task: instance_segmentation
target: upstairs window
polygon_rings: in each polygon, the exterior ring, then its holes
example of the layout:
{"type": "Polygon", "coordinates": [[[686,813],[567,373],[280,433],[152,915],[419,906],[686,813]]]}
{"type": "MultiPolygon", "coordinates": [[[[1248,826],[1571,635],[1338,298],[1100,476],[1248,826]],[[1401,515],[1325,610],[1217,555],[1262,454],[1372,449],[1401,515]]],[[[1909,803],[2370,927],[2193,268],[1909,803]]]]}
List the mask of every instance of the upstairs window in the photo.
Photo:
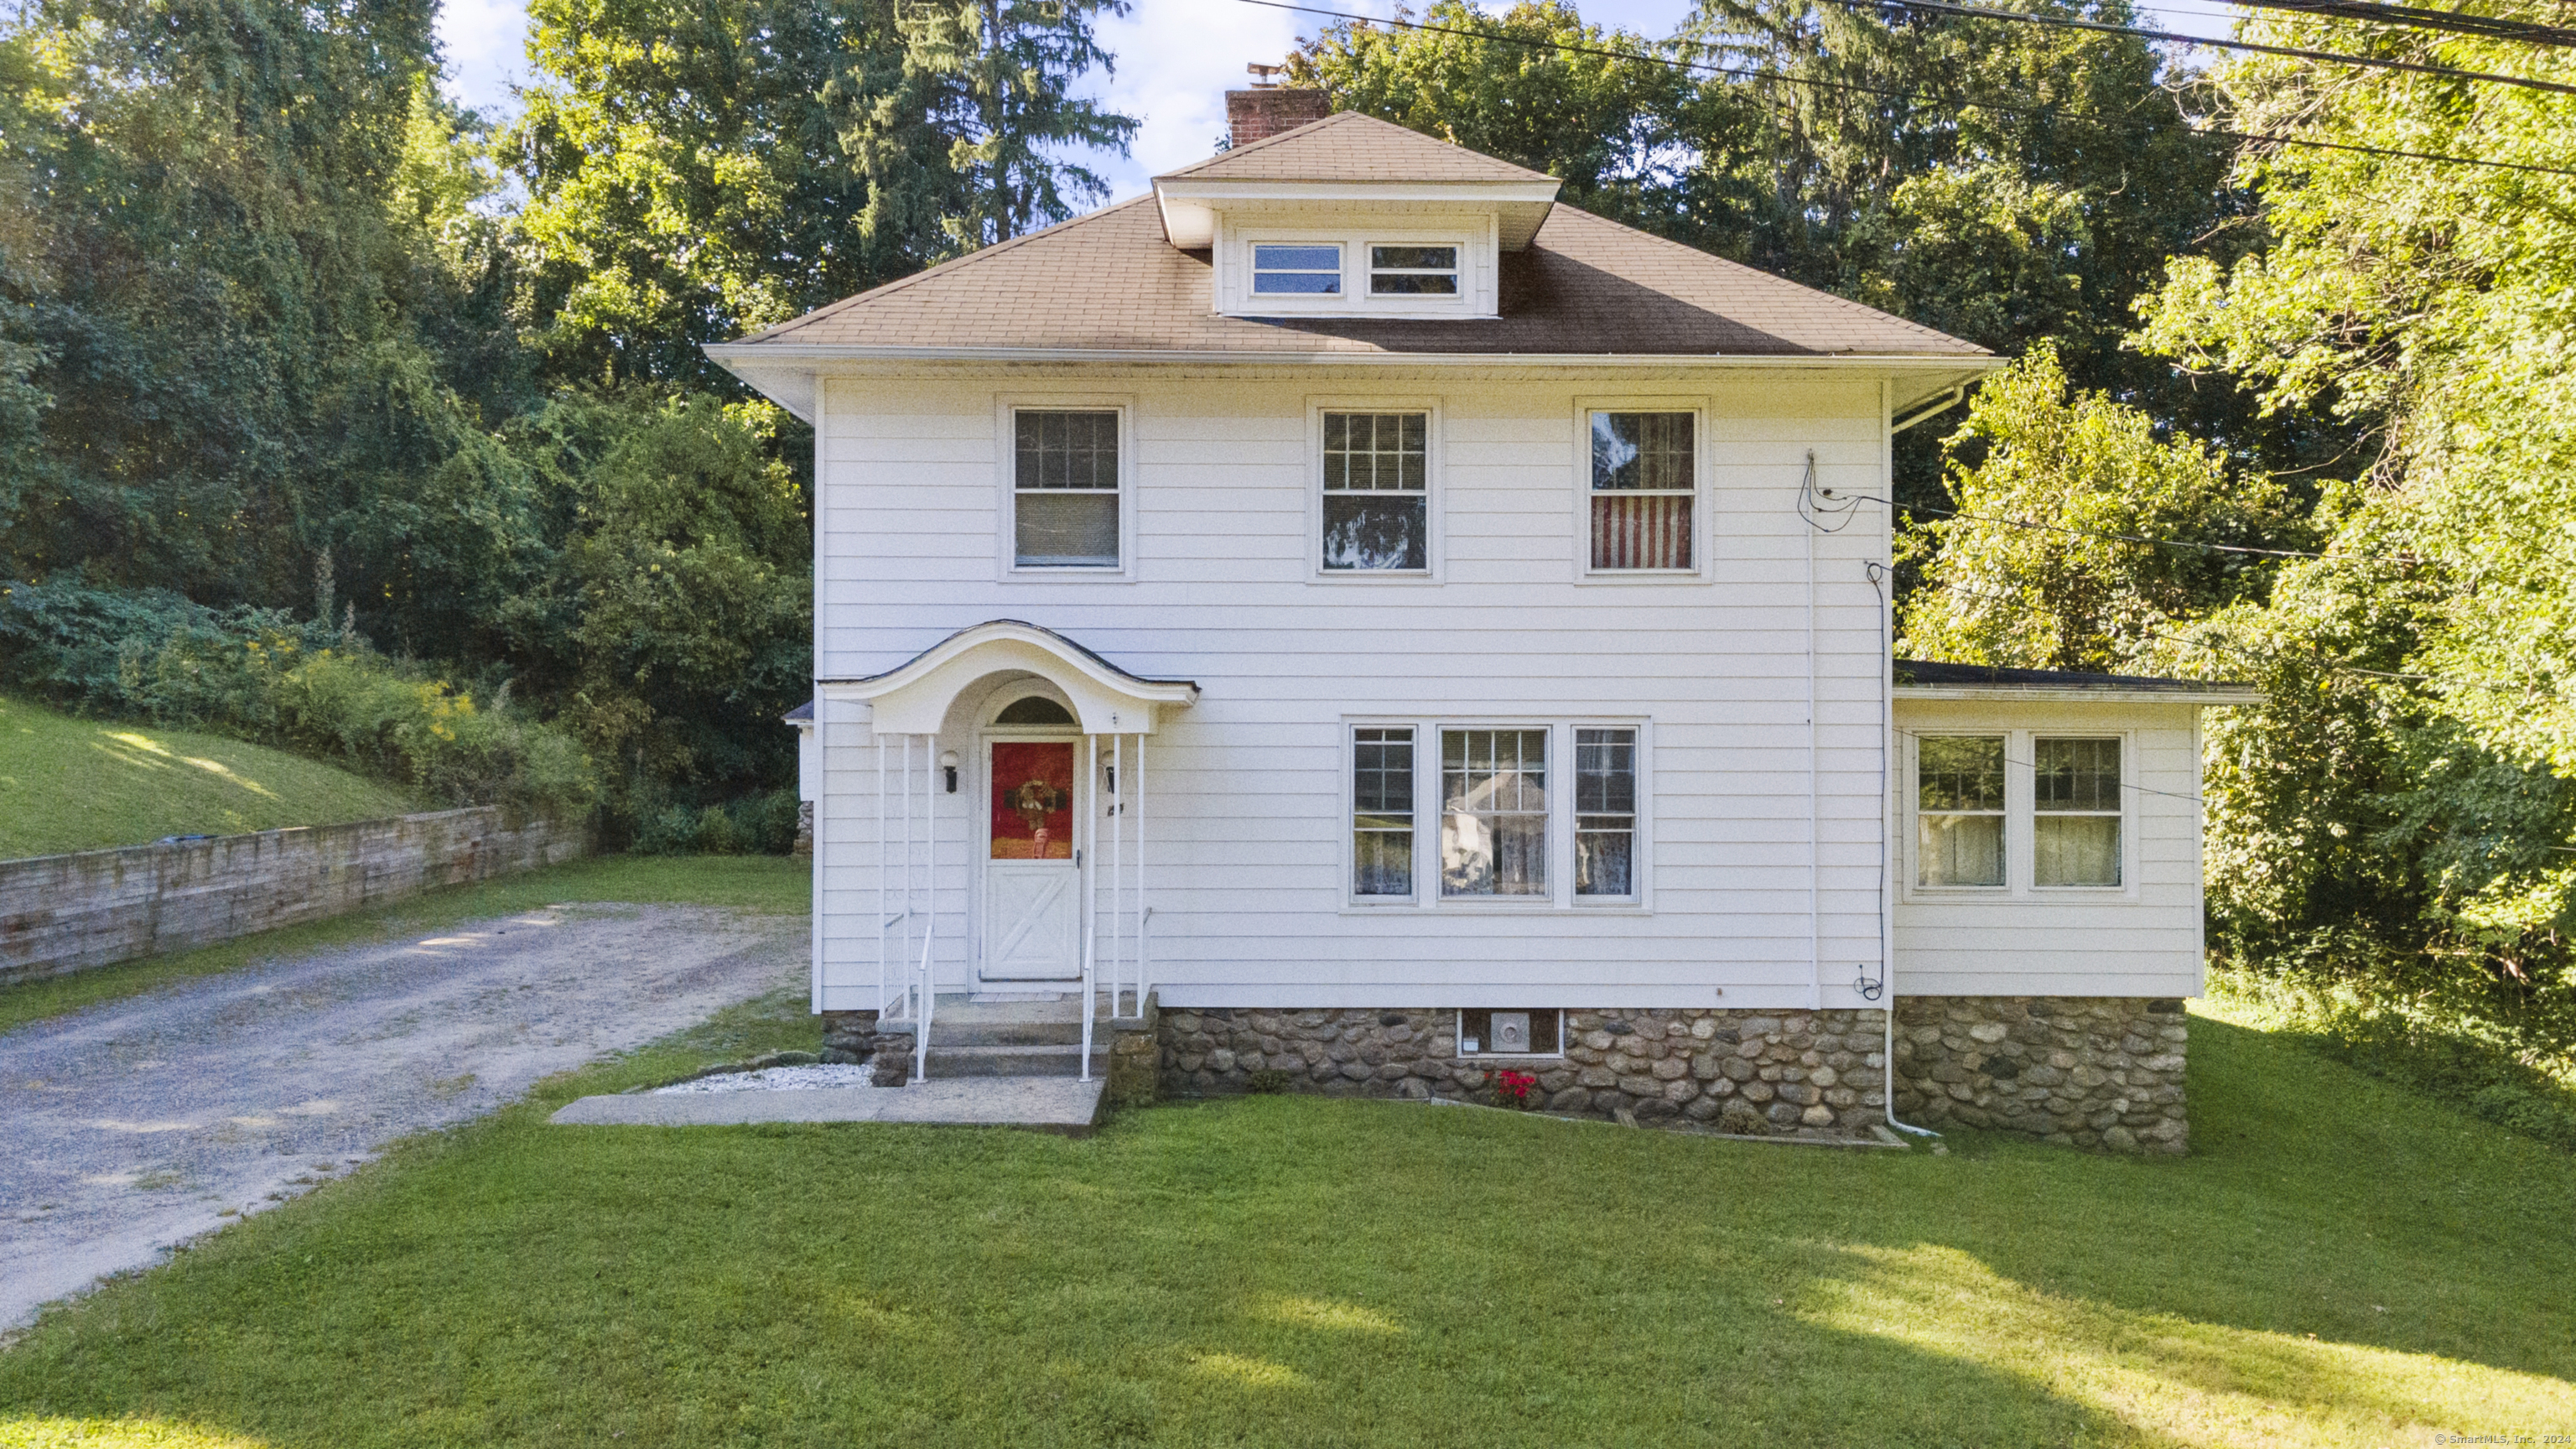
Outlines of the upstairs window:
{"type": "Polygon", "coordinates": [[[1321,565],[1328,571],[1422,571],[1428,569],[1427,413],[1379,413],[1324,413],[1321,565]]]}
{"type": "Polygon", "coordinates": [[[1342,291],[1342,248],[1334,244],[1258,244],[1253,247],[1253,293],[1276,295],[1339,295],[1342,291]]]}
{"type": "Polygon", "coordinates": [[[1591,568],[1596,571],[1682,571],[1692,569],[1696,480],[1694,415],[1687,412],[1595,412],[1590,415],[1591,568]]]}
{"type": "Polygon", "coordinates": [[[1921,736],[1918,741],[1918,845],[1917,884],[1923,887],[2002,887],[2005,883],[2005,740],[1999,736],[1921,736]]]}
{"type": "Polygon", "coordinates": [[[2121,885],[2121,741],[2115,738],[2041,738],[2033,740],[2033,885],[2040,887],[2116,887],[2121,885]]]}
{"type": "Polygon", "coordinates": [[[1115,410],[1022,410],[1015,412],[1014,519],[1014,560],[1020,567],[1117,568],[1120,564],[1120,498],[1119,413],[1115,410]]]}
{"type": "Polygon", "coordinates": [[[1370,250],[1370,294],[1380,296],[1453,296],[1459,293],[1458,247],[1451,245],[1371,245],[1370,250]]]}

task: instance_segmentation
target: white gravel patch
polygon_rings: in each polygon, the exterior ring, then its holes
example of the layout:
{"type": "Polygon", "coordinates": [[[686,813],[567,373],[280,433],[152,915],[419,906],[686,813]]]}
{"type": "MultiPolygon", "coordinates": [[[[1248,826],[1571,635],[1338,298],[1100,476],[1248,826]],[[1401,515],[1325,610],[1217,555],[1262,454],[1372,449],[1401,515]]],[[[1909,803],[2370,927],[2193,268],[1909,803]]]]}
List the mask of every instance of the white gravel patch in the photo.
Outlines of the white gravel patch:
{"type": "Polygon", "coordinates": [[[755,1071],[716,1074],[655,1089],[650,1095],[700,1094],[764,1090],[806,1090],[872,1086],[872,1063],[852,1065],[812,1065],[767,1068],[755,1071]]]}

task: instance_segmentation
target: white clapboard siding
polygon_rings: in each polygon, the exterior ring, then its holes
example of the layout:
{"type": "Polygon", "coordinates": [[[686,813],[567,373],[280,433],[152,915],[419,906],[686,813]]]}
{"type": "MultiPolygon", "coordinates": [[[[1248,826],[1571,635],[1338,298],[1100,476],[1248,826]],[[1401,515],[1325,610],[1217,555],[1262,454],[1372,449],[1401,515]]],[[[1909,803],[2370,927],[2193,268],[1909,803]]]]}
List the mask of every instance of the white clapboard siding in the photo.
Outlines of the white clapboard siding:
{"type": "Polygon", "coordinates": [[[1915,890],[1912,814],[1900,797],[1894,814],[1903,823],[1891,853],[1891,871],[1900,883],[1895,910],[1896,985],[1901,994],[2088,995],[2191,996],[2201,989],[2202,910],[2197,710],[2188,706],[2097,703],[2000,705],[1981,702],[1908,700],[1900,693],[1895,716],[1902,731],[2120,735],[2124,740],[2125,843],[2129,880],[2116,891],[2058,892],[2032,889],[2027,881],[2027,788],[2008,763],[2008,831],[2015,845],[2008,889],[1982,897],[1915,890]]]}
{"type": "MultiPolygon", "coordinates": [[[[1294,369],[1175,372],[1081,368],[824,381],[819,442],[817,674],[828,679],[880,674],[965,627],[1007,617],[1054,628],[1138,676],[1195,680],[1203,694],[1150,740],[1145,810],[1154,982],[1171,1006],[1583,1005],[1796,1007],[1865,1005],[1853,983],[1879,972],[1885,805],[1883,617],[1863,567],[1887,554],[1886,512],[1864,504],[1840,533],[1814,534],[1793,510],[1812,449],[1823,487],[1885,496],[1880,385],[1788,371],[1767,379],[1674,368],[1657,377],[1549,377],[1507,367],[1474,379],[1397,369],[1324,379],[1294,369]],[[1648,733],[1642,904],[1355,904],[1347,898],[1346,722],[1354,715],[1426,723],[1644,721],[1648,733]],[[1584,582],[1581,405],[1702,408],[1701,577],[1652,583],[1584,582]],[[1433,582],[1316,575],[1312,406],[1367,406],[1433,408],[1433,582]],[[1115,579],[1007,575],[1008,406],[1126,406],[1129,562],[1115,579]],[[1816,556],[1814,779],[1810,783],[1808,551],[1816,556]]],[[[818,1003],[870,1007],[878,970],[876,747],[862,706],[822,706],[818,1003]]],[[[2174,936],[2178,897],[2158,884],[2131,907],[2087,906],[2115,923],[2097,964],[2051,956],[2041,915],[1990,910],[1981,969],[2013,990],[2078,991],[2195,971],[2196,927],[2174,936]]],[[[959,795],[937,794],[936,967],[945,990],[974,981],[978,788],[972,769],[959,795]]],[[[1975,925],[1905,904],[1896,974],[1908,990],[1975,925]]],[[[2197,850],[2196,834],[2139,830],[2157,881],[2197,850]]],[[[963,702],[935,747],[976,759],[980,694],[963,702]]],[[[1438,820],[1421,818],[1415,850],[1437,852],[1438,820]]],[[[1416,769],[1436,771],[1437,739],[1423,738],[1416,769]]],[[[1551,759],[1563,808],[1571,760],[1551,759]]],[[[916,853],[915,900],[931,900],[916,853]]]]}

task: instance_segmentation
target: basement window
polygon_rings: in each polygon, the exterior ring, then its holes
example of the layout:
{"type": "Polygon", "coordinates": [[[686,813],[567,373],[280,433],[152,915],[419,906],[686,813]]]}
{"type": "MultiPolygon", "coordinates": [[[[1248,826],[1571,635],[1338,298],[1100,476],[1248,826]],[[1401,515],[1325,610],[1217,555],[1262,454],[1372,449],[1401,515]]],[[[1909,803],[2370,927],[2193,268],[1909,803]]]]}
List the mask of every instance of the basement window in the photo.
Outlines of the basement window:
{"type": "Polygon", "coordinates": [[[1457,1012],[1459,1058],[1506,1057],[1550,1057],[1563,1055],[1562,1010],[1521,1008],[1509,1010],[1471,1009],[1457,1012]]]}

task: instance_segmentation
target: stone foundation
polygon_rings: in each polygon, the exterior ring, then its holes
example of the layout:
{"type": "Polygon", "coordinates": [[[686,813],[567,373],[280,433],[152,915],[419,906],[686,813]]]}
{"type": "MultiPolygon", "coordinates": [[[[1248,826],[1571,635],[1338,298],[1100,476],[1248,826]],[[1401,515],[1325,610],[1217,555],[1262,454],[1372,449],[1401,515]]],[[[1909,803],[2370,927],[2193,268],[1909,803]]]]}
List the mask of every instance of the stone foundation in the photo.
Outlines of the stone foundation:
{"type": "Polygon", "coordinates": [[[2015,1132],[2066,1145],[2128,1153],[2181,1154],[2187,1150],[2184,1080],[2187,1034],[2180,1000],[2140,998],[1925,997],[1898,999],[1895,1053],[1896,1103],[1900,1118],[1935,1129],[1954,1124],[2015,1132]]]}
{"type": "Polygon", "coordinates": [[[1628,1010],[1567,1012],[1563,1058],[1457,1057],[1456,1013],[1449,1010],[1193,1010],[1165,1007],[1159,1025],[1161,1080],[1167,1094],[1199,1094],[1248,1091],[1254,1072],[1283,1071],[1288,1089],[1330,1095],[1405,1096],[1491,1102],[1494,1071],[1534,1072],[1549,1112],[1616,1120],[1623,1114],[1640,1125],[1693,1125],[1736,1134],[1834,1138],[1866,1137],[1882,1116],[1882,1023],[1878,1011],[1628,1010]]]}
{"type": "Polygon", "coordinates": [[[882,1034],[877,1031],[879,1012],[874,1010],[846,1010],[821,1012],[823,1028],[821,1061],[832,1064],[876,1064],[870,1081],[878,1087],[900,1087],[909,1079],[915,1038],[905,1033],[882,1034]]]}
{"type": "Polygon", "coordinates": [[[793,857],[811,859],[813,852],[815,808],[815,801],[801,801],[798,808],[798,821],[796,835],[791,851],[793,857]]]}

